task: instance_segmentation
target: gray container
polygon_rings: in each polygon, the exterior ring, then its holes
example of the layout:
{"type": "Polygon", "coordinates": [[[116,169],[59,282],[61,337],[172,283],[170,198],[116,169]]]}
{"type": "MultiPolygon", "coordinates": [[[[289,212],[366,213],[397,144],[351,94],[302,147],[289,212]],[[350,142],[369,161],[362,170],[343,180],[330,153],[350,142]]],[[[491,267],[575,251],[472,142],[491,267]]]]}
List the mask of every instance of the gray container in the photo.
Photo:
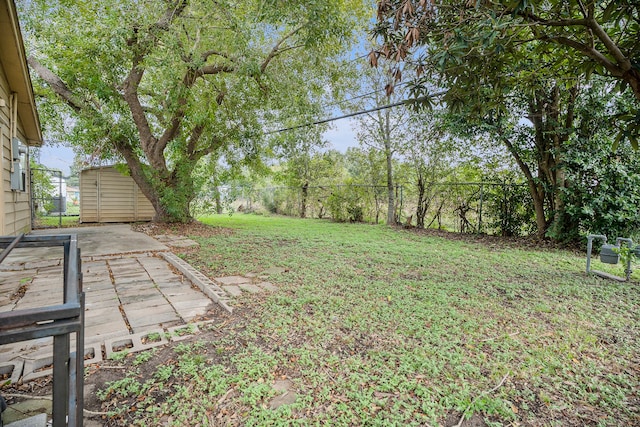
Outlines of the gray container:
{"type": "Polygon", "coordinates": [[[617,251],[620,250],[618,246],[610,244],[604,244],[601,249],[600,254],[600,258],[601,262],[609,264],[617,264],[620,258],[620,254],[615,252],[614,249],[617,251]]]}
{"type": "Polygon", "coordinates": [[[53,208],[52,212],[61,213],[66,213],[66,197],[64,196],[53,196],[52,199],[53,208]]]}

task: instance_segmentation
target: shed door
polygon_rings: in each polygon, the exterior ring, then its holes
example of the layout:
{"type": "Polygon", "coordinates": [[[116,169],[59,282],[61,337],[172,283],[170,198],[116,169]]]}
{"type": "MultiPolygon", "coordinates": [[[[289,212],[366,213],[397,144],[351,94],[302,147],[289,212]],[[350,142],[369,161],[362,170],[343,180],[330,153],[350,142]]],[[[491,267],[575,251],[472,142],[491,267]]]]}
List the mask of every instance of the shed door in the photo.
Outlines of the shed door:
{"type": "Polygon", "coordinates": [[[98,203],[99,181],[99,169],[89,169],[81,172],[80,177],[80,222],[98,222],[98,203]]]}

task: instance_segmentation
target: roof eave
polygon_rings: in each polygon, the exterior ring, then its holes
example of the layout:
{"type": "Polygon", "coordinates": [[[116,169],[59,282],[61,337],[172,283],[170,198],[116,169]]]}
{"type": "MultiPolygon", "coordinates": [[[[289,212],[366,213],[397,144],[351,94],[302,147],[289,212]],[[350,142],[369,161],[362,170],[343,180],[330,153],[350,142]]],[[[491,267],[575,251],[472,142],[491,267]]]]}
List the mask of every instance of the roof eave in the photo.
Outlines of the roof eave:
{"type": "Polygon", "coordinates": [[[28,145],[39,146],[43,144],[43,138],[38,113],[36,107],[32,84],[26,59],[26,55],[14,0],[0,0],[2,4],[0,6],[0,50],[2,54],[0,61],[5,72],[9,85],[9,90],[18,95],[18,114],[28,145]]]}

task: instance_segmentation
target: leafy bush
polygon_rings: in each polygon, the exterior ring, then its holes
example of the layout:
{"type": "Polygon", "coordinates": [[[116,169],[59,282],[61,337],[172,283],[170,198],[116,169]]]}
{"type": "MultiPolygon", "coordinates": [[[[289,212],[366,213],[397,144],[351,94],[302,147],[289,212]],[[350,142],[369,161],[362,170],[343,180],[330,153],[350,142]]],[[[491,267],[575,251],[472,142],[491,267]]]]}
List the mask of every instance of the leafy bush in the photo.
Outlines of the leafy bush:
{"type": "Polygon", "coordinates": [[[560,240],[585,242],[585,236],[591,233],[607,235],[611,238],[620,237],[631,237],[637,239],[640,228],[640,155],[627,144],[622,144],[616,149],[612,149],[617,131],[612,125],[616,117],[634,110],[635,101],[633,97],[628,95],[619,97],[601,96],[608,89],[603,86],[599,92],[588,91],[579,99],[572,137],[564,148],[563,159],[567,185],[561,189],[564,210],[560,212],[561,227],[555,227],[555,234],[550,236],[560,240]]]}
{"type": "MultiPolygon", "coordinates": [[[[505,185],[500,185],[484,186],[484,202],[483,213],[488,220],[486,225],[493,234],[499,234],[503,236],[513,236],[526,235],[532,233],[535,227],[535,221],[533,209],[533,203],[527,185],[514,182],[515,173],[509,173],[507,177],[503,176],[499,178],[505,185]]],[[[488,181],[493,181],[490,176],[488,181]]]]}
{"type": "Polygon", "coordinates": [[[362,205],[362,187],[346,185],[333,187],[331,193],[326,200],[327,209],[333,220],[339,222],[360,222],[364,221],[364,209],[362,205]]]}
{"type": "Polygon", "coordinates": [[[567,240],[578,240],[591,233],[604,234],[611,238],[620,237],[631,237],[637,240],[640,227],[640,160],[637,154],[628,147],[622,148],[613,153],[609,148],[592,147],[589,151],[576,148],[568,165],[568,176],[571,185],[564,192],[566,221],[570,222],[572,232],[562,237],[567,240]]]}

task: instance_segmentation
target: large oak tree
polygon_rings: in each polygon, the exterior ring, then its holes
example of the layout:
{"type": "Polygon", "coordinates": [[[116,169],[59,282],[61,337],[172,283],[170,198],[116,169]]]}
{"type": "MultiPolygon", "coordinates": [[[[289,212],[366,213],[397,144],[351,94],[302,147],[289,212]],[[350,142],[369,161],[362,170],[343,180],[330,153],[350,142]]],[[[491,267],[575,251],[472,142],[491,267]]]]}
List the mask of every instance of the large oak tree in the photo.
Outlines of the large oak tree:
{"type": "Polygon", "coordinates": [[[46,98],[40,108],[49,131],[97,159],[119,159],[125,161],[129,173],[156,209],[156,220],[183,221],[190,219],[189,205],[197,191],[193,176],[198,164],[208,157],[247,160],[258,156],[263,127],[292,111],[297,111],[327,93],[340,72],[332,60],[346,49],[364,14],[361,0],[304,1],[300,0],[129,0],[110,2],[33,0],[22,4],[23,19],[31,54],[28,61],[37,77],[38,92],[46,98]]]}

